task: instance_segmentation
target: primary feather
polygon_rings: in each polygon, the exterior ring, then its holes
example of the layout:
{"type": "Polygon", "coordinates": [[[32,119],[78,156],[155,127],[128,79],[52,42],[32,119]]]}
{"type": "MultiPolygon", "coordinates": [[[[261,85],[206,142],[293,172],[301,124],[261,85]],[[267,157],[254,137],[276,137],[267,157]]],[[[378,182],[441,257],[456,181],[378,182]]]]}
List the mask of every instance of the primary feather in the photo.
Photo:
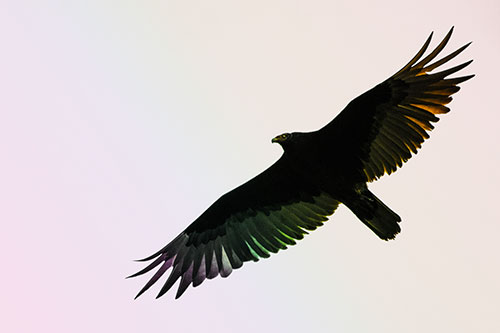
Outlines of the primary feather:
{"type": "Polygon", "coordinates": [[[322,225],[342,202],[382,240],[393,239],[400,230],[400,217],[369,191],[366,184],[396,170],[417,152],[440,115],[449,112],[450,96],[459,90],[458,84],[470,79],[473,75],[451,78],[446,78],[469,65],[470,61],[437,73],[430,73],[461,53],[470,43],[431,64],[444,48],[451,37],[453,27],[439,45],[427,57],[422,58],[431,41],[432,33],[412,60],[393,76],[351,101],[339,115],[318,131],[307,133],[287,133],[272,139],[283,147],[284,153],[278,161],[259,175],[221,197],[169,244],[143,261],[153,260],[148,266],[130,277],[141,275],[157,268],[156,272],[137,295],[138,297],[158,281],[167,270],[172,269],[157,297],[163,296],[180,277],[176,298],[180,297],[191,283],[195,288],[205,280],[220,276],[225,277],[248,261],[256,261],[293,245],[307,233],[322,225]]]}

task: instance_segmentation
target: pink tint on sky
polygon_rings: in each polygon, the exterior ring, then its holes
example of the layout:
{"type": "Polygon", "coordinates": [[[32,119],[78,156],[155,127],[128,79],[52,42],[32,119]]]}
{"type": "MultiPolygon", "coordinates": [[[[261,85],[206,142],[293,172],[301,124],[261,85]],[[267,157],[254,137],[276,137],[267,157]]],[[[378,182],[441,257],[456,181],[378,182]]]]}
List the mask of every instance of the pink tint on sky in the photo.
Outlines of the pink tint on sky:
{"type": "Polygon", "coordinates": [[[252,1],[173,1],[149,3],[98,1],[48,1],[5,1],[0,7],[1,74],[0,79],[0,151],[2,158],[0,195],[2,239],[1,332],[153,332],[171,330],[182,332],[491,332],[500,331],[499,212],[497,208],[500,159],[497,97],[500,5],[495,1],[477,1],[473,3],[424,1],[408,4],[396,0],[369,4],[333,1],[252,1]],[[327,224],[291,248],[257,264],[248,263],[226,279],[212,279],[175,301],[173,292],[155,301],[158,286],[134,302],[133,297],[148,278],[123,279],[144,266],[131,260],[151,254],[171,240],[219,196],[262,171],[281,155],[280,147],[270,144],[271,137],[286,131],[311,131],[328,122],[353,98],[394,73],[414,55],[431,31],[435,31],[434,46],[454,24],[456,30],[447,48],[448,53],[472,40],[473,44],[453,64],[475,59],[463,74],[476,73],[454,97],[449,115],[443,116],[420,153],[395,174],[371,185],[374,192],[403,218],[402,232],[395,241],[381,242],[344,207],[339,209],[327,224]]]}

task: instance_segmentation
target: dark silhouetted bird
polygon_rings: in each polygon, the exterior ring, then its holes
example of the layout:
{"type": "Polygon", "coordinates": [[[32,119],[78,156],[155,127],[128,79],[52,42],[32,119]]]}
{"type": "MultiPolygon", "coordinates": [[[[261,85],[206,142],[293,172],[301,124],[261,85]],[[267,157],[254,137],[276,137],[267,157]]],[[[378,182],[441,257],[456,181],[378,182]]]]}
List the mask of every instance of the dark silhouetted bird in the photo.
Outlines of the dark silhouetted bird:
{"type": "Polygon", "coordinates": [[[445,105],[452,100],[450,96],[459,90],[458,84],[470,79],[473,75],[451,78],[447,77],[469,65],[471,61],[440,72],[430,73],[462,52],[470,43],[437,61],[430,63],[443,49],[451,37],[453,27],[441,43],[428,55],[421,59],[431,41],[432,33],[412,60],[393,76],[351,101],[340,114],[320,130],[307,133],[293,132],[276,136],[272,141],[280,144],[285,151],[278,161],[256,177],[222,196],[172,241],[156,253],[141,261],[153,260],[149,265],[131,277],[140,275],[160,267],[139,293],[136,298],[153,285],[168,269],[173,268],[157,297],[162,296],[181,278],[176,297],[180,297],[191,283],[195,288],[206,279],[211,279],[219,275],[226,277],[248,260],[257,261],[292,245],[310,231],[322,225],[341,203],[346,205],[364,224],[383,240],[393,239],[400,230],[400,217],[368,190],[367,183],[394,172],[418,150],[440,115],[450,111],[445,105]]]}

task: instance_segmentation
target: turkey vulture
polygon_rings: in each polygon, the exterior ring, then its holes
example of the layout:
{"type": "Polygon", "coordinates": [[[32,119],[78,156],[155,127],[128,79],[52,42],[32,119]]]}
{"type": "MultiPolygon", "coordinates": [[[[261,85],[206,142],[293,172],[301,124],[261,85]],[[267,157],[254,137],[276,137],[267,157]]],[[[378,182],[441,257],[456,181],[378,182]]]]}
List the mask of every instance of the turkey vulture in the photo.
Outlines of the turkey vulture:
{"type": "Polygon", "coordinates": [[[141,275],[159,266],[157,271],[138,294],[136,298],[152,286],[168,269],[173,268],[157,297],[163,296],[180,277],[176,298],[180,297],[191,283],[195,288],[206,279],[211,279],[219,275],[226,277],[248,260],[257,261],[292,245],[310,231],[322,225],[341,203],[345,204],[364,224],[383,240],[393,239],[400,230],[400,217],[368,190],[367,183],[394,172],[418,150],[440,115],[450,110],[446,105],[452,100],[450,96],[459,90],[458,84],[475,76],[447,77],[469,65],[472,60],[446,70],[434,73],[432,71],[460,54],[470,43],[435,62],[430,63],[444,49],[452,34],[452,27],[441,43],[426,57],[422,58],[432,38],[432,33],[412,60],[393,76],[351,101],[339,115],[321,129],[306,133],[296,132],[281,134],[271,140],[281,145],[284,151],[278,161],[253,179],[223,195],[172,241],[156,253],[140,261],[153,260],[148,266],[130,277],[141,275]]]}

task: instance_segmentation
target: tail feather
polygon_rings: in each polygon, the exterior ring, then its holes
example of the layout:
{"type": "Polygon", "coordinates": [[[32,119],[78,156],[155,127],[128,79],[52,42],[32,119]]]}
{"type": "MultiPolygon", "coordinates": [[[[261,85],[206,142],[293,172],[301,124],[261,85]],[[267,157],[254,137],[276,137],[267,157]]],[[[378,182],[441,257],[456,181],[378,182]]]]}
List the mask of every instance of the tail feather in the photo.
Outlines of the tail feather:
{"type": "Polygon", "coordinates": [[[372,193],[366,188],[359,192],[359,195],[353,200],[345,204],[357,217],[379,237],[384,240],[394,239],[397,234],[401,231],[399,224],[401,218],[372,193]]]}

